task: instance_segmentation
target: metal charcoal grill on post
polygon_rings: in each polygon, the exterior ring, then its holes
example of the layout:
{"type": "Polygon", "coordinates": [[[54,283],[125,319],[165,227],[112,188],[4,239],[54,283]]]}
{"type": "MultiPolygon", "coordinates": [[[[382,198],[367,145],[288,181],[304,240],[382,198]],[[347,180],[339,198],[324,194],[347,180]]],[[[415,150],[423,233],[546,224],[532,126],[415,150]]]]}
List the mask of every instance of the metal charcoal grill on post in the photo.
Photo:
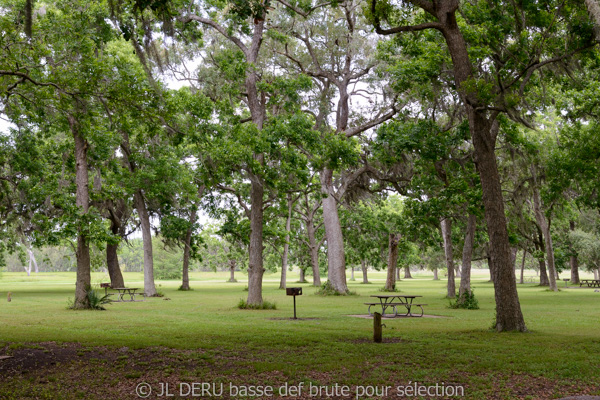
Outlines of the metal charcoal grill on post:
{"type": "Polygon", "coordinates": [[[286,288],[286,294],[289,296],[293,296],[294,300],[294,319],[297,319],[296,312],[296,296],[301,295],[302,295],[302,288],[300,287],[293,287],[289,288],[286,288]]]}

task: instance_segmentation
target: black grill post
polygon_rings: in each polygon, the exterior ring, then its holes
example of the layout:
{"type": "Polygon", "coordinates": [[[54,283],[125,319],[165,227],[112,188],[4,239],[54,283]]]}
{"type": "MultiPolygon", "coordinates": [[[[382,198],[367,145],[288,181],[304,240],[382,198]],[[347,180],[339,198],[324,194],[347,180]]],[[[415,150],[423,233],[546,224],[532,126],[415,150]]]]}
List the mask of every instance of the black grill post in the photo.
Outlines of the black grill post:
{"type": "Polygon", "coordinates": [[[302,295],[302,288],[300,287],[294,287],[290,288],[286,288],[286,295],[291,296],[293,296],[294,300],[294,319],[297,319],[296,312],[296,296],[301,295],[302,295]]]}

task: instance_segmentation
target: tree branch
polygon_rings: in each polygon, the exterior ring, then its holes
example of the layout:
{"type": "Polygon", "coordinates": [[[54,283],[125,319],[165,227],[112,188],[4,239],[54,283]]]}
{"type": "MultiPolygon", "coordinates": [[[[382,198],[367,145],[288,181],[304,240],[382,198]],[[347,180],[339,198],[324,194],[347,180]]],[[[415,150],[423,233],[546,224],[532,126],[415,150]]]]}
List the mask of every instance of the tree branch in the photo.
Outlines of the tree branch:
{"type": "Polygon", "coordinates": [[[236,45],[248,58],[249,54],[249,50],[240,39],[236,37],[229,34],[225,28],[214,21],[193,14],[189,14],[191,15],[182,16],[177,19],[184,24],[191,21],[195,21],[211,27],[220,33],[226,38],[236,45]]]}
{"type": "MultiPolygon", "coordinates": [[[[16,76],[21,78],[21,82],[28,81],[34,84],[34,85],[46,87],[50,86],[55,88],[62,92],[70,94],[54,83],[50,82],[47,83],[39,82],[35,80],[25,73],[12,71],[0,70],[0,76],[16,76]]],[[[16,85],[12,85],[11,88],[17,87],[16,85]]]]}
{"type": "Polygon", "coordinates": [[[277,0],[279,3],[290,9],[296,13],[306,18],[316,9],[322,7],[332,4],[332,2],[326,2],[318,4],[312,7],[307,11],[306,12],[297,7],[296,7],[291,4],[286,0],[277,0]]]}

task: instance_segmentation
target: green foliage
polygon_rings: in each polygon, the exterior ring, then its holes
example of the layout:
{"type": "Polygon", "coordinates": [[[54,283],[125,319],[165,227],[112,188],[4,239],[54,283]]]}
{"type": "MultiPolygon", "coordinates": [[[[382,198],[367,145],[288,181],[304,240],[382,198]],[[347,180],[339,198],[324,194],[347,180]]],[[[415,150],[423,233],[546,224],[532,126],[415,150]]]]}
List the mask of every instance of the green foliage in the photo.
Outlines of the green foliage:
{"type": "Polygon", "coordinates": [[[572,243],[574,248],[577,252],[579,262],[581,267],[591,270],[600,268],[600,236],[594,233],[586,232],[580,229],[577,229],[569,233],[569,238],[572,243]]]}
{"type": "Polygon", "coordinates": [[[242,309],[263,310],[274,310],[278,307],[276,307],[276,303],[264,300],[261,304],[248,304],[245,299],[240,299],[239,304],[238,302],[237,308],[242,309]]]}
{"type": "MultiPolygon", "coordinates": [[[[467,309],[472,310],[479,309],[479,305],[478,301],[475,297],[474,290],[470,290],[472,291],[463,293],[461,298],[457,293],[455,302],[450,301],[449,307],[453,309],[467,309]]],[[[495,327],[495,322],[494,325],[495,327]]]]}
{"type": "Polygon", "coordinates": [[[164,251],[155,256],[154,261],[154,272],[155,278],[162,280],[174,280],[182,278],[182,256],[181,254],[164,251]]]}
{"type": "Polygon", "coordinates": [[[89,287],[87,291],[87,296],[89,304],[89,308],[93,310],[105,310],[104,305],[110,304],[112,301],[107,293],[104,297],[94,289],[89,287]]]}

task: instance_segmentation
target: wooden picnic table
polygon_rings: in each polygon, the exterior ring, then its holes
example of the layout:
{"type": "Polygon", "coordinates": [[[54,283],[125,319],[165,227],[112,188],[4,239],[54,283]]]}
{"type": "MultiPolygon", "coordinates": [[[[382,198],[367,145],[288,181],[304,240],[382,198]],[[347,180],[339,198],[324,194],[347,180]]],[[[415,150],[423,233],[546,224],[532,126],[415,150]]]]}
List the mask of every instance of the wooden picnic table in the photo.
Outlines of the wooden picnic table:
{"type": "Polygon", "coordinates": [[[580,287],[585,284],[586,285],[589,287],[599,287],[600,289],[600,280],[596,279],[581,279],[580,282],[580,287]]]}
{"type": "Polygon", "coordinates": [[[114,290],[118,291],[118,299],[115,301],[118,302],[131,301],[131,302],[135,301],[135,297],[136,295],[140,295],[142,293],[136,293],[136,291],[140,289],[138,288],[111,288],[114,290]],[[124,296],[127,295],[130,297],[130,300],[125,300],[124,296]]]}
{"type": "Polygon", "coordinates": [[[379,303],[364,303],[369,306],[368,311],[370,315],[373,315],[371,308],[380,306],[382,311],[382,316],[386,317],[398,317],[398,306],[406,308],[406,313],[399,315],[414,317],[422,317],[424,312],[423,306],[427,304],[418,304],[414,303],[414,299],[423,296],[419,295],[386,294],[384,295],[373,295],[369,296],[379,299],[379,303]],[[413,315],[412,311],[413,307],[419,307],[421,311],[420,315],[413,315]],[[394,315],[390,316],[390,313],[386,314],[386,311],[391,307],[394,315]]]}

